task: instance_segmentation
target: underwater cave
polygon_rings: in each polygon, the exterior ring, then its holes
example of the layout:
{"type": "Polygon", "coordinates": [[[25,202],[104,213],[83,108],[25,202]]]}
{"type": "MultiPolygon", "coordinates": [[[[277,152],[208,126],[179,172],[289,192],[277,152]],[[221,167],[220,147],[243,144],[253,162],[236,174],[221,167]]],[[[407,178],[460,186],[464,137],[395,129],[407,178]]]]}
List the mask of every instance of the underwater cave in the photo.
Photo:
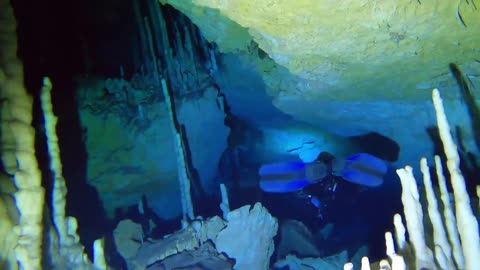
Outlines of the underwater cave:
{"type": "Polygon", "coordinates": [[[318,1],[104,0],[31,2],[22,0],[0,0],[0,98],[1,102],[0,269],[142,269],[241,270],[382,269],[476,269],[479,254],[479,185],[480,113],[478,109],[480,77],[480,22],[475,2],[373,1],[318,1]]]}

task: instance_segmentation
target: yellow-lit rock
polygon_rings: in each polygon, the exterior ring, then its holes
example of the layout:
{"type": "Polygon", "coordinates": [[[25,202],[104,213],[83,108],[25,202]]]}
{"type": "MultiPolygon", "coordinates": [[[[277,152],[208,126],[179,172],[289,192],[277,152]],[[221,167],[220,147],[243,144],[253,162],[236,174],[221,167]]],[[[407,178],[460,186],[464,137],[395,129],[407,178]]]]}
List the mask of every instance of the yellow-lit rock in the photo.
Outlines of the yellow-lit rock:
{"type": "MultiPolygon", "coordinates": [[[[449,116],[465,133],[463,138],[472,138],[469,119],[456,82],[449,69],[449,63],[458,64],[472,86],[480,85],[480,48],[480,12],[476,4],[470,1],[439,1],[415,0],[385,1],[347,0],[343,1],[323,0],[230,0],[163,0],[160,2],[170,4],[191,18],[208,40],[218,44],[220,52],[237,52],[242,61],[253,63],[255,71],[259,73],[265,85],[265,89],[250,89],[268,94],[276,108],[298,120],[340,135],[351,136],[373,131],[391,138],[407,149],[418,149],[401,153],[400,162],[419,159],[421,153],[430,152],[430,139],[425,131],[426,127],[434,125],[434,116],[428,113],[431,109],[430,96],[431,89],[437,87],[444,93],[449,116]],[[418,139],[416,146],[412,146],[411,135],[418,139]]],[[[243,75],[232,73],[227,85],[242,85],[243,75]]],[[[464,142],[470,150],[475,146],[472,140],[464,142]]],[[[239,65],[235,63],[223,63],[227,73],[230,65],[239,65]]]]}
{"type": "MultiPolygon", "coordinates": [[[[186,14],[198,25],[206,37],[228,51],[234,47],[244,49],[249,40],[243,33],[236,32],[240,26],[246,29],[256,43],[277,63],[288,68],[292,73],[310,81],[317,82],[314,88],[305,87],[304,98],[328,97],[338,99],[378,99],[379,97],[389,99],[417,99],[419,91],[416,86],[428,84],[431,80],[445,72],[449,62],[464,63],[474,60],[478,55],[477,45],[480,41],[480,13],[475,10],[474,4],[463,1],[427,1],[423,0],[379,1],[367,1],[349,0],[345,1],[317,0],[284,1],[276,0],[237,0],[233,1],[209,0],[198,0],[188,1],[168,0],[167,2],[186,14]],[[239,25],[237,27],[231,22],[226,23],[228,19],[239,25]],[[222,18],[218,12],[228,18],[222,18]]],[[[427,99],[429,89],[420,98],[427,99]]]]}

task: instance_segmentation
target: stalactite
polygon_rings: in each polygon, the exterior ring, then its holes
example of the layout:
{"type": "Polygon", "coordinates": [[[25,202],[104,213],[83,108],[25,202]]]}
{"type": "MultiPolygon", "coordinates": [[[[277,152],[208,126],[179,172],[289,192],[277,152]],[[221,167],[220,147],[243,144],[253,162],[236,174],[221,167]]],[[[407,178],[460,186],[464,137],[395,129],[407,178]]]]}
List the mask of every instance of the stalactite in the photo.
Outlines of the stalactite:
{"type": "Polygon", "coordinates": [[[163,13],[162,9],[160,7],[158,1],[154,6],[158,15],[159,34],[161,35],[161,39],[163,47],[162,55],[161,55],[164,60],[165,67],[164,78],[165,76],[173,87],[174,82],[173,67],[174,65],[172,52],[169,39],[168,32],[165,19],[163,13]]]}
{"type": "MultiPolygon", "coordinates": [[[[162,12],[161,14],[160,10],[158,1],[154,0],[149,0],[147,1],[146,1],[148,8],[148,15],[151,26],[151,33],[153,40],[154,44],[154,48],[157,55],[161,55],[163,52],[163,48],[169,45],[167,44],[169,43],[165,44],[162,38],[162,32],[160,20],[160,16],[162,16],[162,12]]],[[[163,65],[159,66],[158,66],[160,70],[164,69],[163,65]]]]}
{"type": "Polygon", "coordinates": [[[205,88],[205,82],[211,81],[211,75],[217,71],[215,47],[212,47],[201,35],[197,27],[189,21],[187,17],[173,10],[166,6],[161,6],[157,1],[149,0],[147,4],[148,11],[144,11],[144,20],[142,24],[143,34],[146,43],[141,46],[147,50],[147,59],[143,62],[147,68],[145,76],[155,70],[164,78],[168,81],[173,93],[175,97],[186,96],[194,92],[201,91],[205,88]],[[156,64],[151,57],[150,49],[152,50],[156,58],[156,64]],[[149,23],[144,22],[146,17],[149,23]],[[174,30],[169,32],[168,27],[174,30]]]}
{"type": "Polygon", "coordinates": [[[183,47],[183,42],[181,38],[181,32],[180,32],[178,27],[178,23],[174,23],[175,36],[174,45],[175,50],[176,54],[176,59],[180,61],[182,63],[181,68],[182,70],[183,68],[183,63],[185,63],[185,57],[183,47]]]}
{"type": "Polygon", "coordinates": [[[183,214],[182,227],[185,228],[188,226],[188,222],[194,219],[193,205],[191,197],[190,188],[190,180],[188,176],[185,153],[185,145],[182,139],[179,126],[176,120],[173,107],[173,103],[165,80],[163,79],[161,80],[163,95],[164,93],[165,102],[167,106],[170,118],[171,128],[175,143],[175,155],[177,158],[178,179],[180,187],[182,208],[183,214]]]}
{"type": "Polygon", "coordinates": [[[176,74],[177,84],[180,88],[176,90],[179,91],[179,95],[184,95],[187,91],[188,87],[187,83],[188,83],[185,77],[185,71],[187,70],[188,64],[185,57],[183,42],[181,38],[181,33],[179,30],[178,25],[176,22],[174,25],[175,34],[174,47],[176,52],[175,59],[176,69],[176,74]]]}
{"type": "Polygon", "coordinates": [[[208,70],[208,64],[210,64],[210,54],[209,50],[208,43],[205,38],[201,35],[199,35],[200,43],[199,45],[204,55],[205,59],[204,68],[207,68],[208,70]]]}
{"type": "Polygon", "coordinates": [[[189,57],[189,61],[190,65],[189,65],[191,73],[193,76],[193,81],[192,79],[193,87],[190,88],[195,88],[199,86],[199,75],[197,71],[197,63],[195,55],[194,46],[193,41],[192,41],[190,32],[191,28],[188,25],[184,25],[185,45],[185,49],[189,57]]]}
{"type": "Polygon", "coordinates": [[[187,28],[188,26],[188,32],[190,33],[190,37],[192,41],[193,48],[195,49],[194,51],[194,55],[197,52],[196,47],[196,46],[200,45],[199,38],[198,39],[199,31],[195,25],[196,24],[191,23],[187,23],[186,26],[187,28]]]}
{"type": "Polygon", "coordinates": [[[209,72],[212,74],[216,73],[218,70],[218,68],[216,58],[216,47],[211,47],[213,48],[209,48],[210,64],[211,64],[209,72]]]}
{"type": "Polygon", "coordinates": [[[159,70],[156,59],[156,55],[154,51],[153,45],[153,41],[151,33],[153,33],[151,31],[148,17],[144,17],[144,24],[145,30],[147,34],[147,42],[148,40],[147,46],[150,58],[150,61],[152,61],[153,69],[154,75],[155,73],[155,78],[157,78],[159,74],[159,70]]]}
{"type": "MultiPolygon", "coordinates": [[[[177,120],[175,115],[173,102],[168,90],[165,79],[159,79],[160,75],[158,69],[155,52],[154,53],[152,35],[147,35],[148,41],[150,56],[154,65],[154,75],[156,79],[161,85],[165,101],[169,115],[172,134],[175,142],[175,151],[177,159],[178,178],[180,187],[182,208],[183,214],[182,226],[186,229],[188,222],[194,218],[193,210],[193,206],[190,194],[190,180],[188,176],[188,169],[186,165],[185,148],[185,143],[182,138],[180,130],[180,125],[177,120]]],[[[149,26],[149,21],[147,17],[144,18],[144,24],[148,34],[152,32],[149,26]]]]}
{"type": "Polygon", "coordinates": [[[143,17],[141,14],[140,0],[134,0],[133,3],[133,7],[138,37],[140,41],[140,45],[139,47],[141,51],[139,52],[142,61],[141,62],[145,63],[148,58],[147,39],[145,35],[143,23],[143,17]]]}

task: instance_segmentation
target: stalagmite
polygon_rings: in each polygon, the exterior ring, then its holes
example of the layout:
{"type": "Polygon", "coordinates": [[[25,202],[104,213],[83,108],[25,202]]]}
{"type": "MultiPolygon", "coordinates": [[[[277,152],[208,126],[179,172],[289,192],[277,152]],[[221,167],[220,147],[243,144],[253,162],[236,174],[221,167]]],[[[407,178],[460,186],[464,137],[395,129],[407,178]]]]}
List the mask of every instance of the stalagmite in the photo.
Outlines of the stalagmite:
{"type": "Polygon", "coordinates": [[[13,194],[19,214],[13,233],[17,235],[18,242],[14,249],[16,261],[10,264],[18,264],[19,268],[31,270],[41,269],[42,257],[42,244],[44,193],[44,189],[41,185],[41,174],[39,170],[34,148],[35,136],[35,131],[32,125],[32,97],[27,94],[23,84],[23,65],[17,57],[17,45],[16,22],[12,8],[9,0],[0,0],[0,58],[0,90],[1,110],[0,117],[2,134],[0,145],[2,160],[5,170],[11,175],[17,191],[13,194]]]}
{"type": "Polygon", "coordinates": [[[465,180],[460,170],[460,160],[457,148],[453,140],[443,106],[443,102],[437,89],[433,89],[432,96],[437,118],[437,124],[441,140],[443,144],[445,153],[447,158],[447,166],[450,173],[451,182],[453,190],[455,202],[455,210],[457,221],[457,229],[459,233],[462,245],[462,248],[465,260],[465,269],[469,270],[478,269],[479,264],[478,259],[480,256],[480,243],[479,228],[477,220],[472,211],[469,196],[466,189],[465,180]]]}

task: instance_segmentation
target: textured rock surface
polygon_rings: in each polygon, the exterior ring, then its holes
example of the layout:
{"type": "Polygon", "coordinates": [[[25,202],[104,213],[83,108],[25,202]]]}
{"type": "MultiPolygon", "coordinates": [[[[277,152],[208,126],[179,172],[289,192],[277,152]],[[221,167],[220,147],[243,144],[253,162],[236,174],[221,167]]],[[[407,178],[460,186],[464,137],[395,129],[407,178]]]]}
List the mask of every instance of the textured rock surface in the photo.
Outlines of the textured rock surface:
{"type": "Polygon", "coordinates": [[[231,270],[233,263],[229,262],[222,254],[218,254],[217,252],[211,243],[205,243],[195,250],[191,251],[184,251],[171,256],[166,258],[161,263],[157,263],[147,268],[149,270],[157,270],[180,269],[204,269],[227,270],[231,270]]]}
{"type": "Polygon", "coordinates": [[[227,216],[228,222],[228,226],[218,233],[215,242],[218,252],[224,252],[230,257],[236,260],[234,268],[239,270],[256,269],[269,269],[270,257],[273,253],[274,249],[273,237],[277,234],[278,226],[277,221],[259,202],[252,207],[249,205],[244,206],[231,212],[227,216]],[[234,245],[231,244],[234,240],[234,245]]]}
{"type": "Polygon", "coordinates": [[[292,270],[315,270],[319,269],[326,270],[342,269],[343,265],[348,261],[348,255],[346,251],[345,251],[333,256],[322,258],[309,257],[300,259],[293,255],[288,255],[286,258],[275,263],[275,266],[280,268],[283,267],[287,267],[292,270]]]}
{"type": "Polygon", "coordinates": [[[113,233],[116,249],[121,256],[126,260],[130,259],[135,256],[140,248],[144,237],[141,225],[135,223],[131,220],[127,219],[119,222],[113,233]]]}
{"type": "MultiPolygon", "coordinates": [[[[399,142],[404,150],[400,159],[416,159],[419,154],[432,151],[425,128],[434,125],[429,98],[432,87],[439,87],[445,97],[448,114],[459,126],[465,128],[465,138],[469,138],[468,119],[464,106],[460,104],[458,87],[448,69],[448,63],[458,63],[474,85],[479,85],[480,64],[474,60],[478,59],[480,36],[480,14],[473,2],[461,1],[341,1],[265,1],[243,0],[232,1],[206,0],[183,1],[165,0],[189,16],[200,28],[206,38],[217,43],[221,52],[244,52],[262,78],[265,89],[256,89],[271,95],[271,102],[265,101],[264,106],[272,104],[281,111],[297,119],[342,135],[355,135],[369,131],[376,131],[399,142]],[[410,138],[417,137],[424,146],[413,145],[410,138]]],[[[473,144],[467,141],[467,148],[473,144]]]]}
{"type": "Polygon", "coordinates": [[[308,257],[320,257],[321,253],[315,244],[313,236],[309,229],[301,222],[296,220],[286,220],[280,224],[280,240],[277,249],[277,260],[285,257],[290,254],[295,254],[298,256],[303,258],[308,257]]]}
{"type": "MultiPolygon", "coordinates": [[[[194,0],[193,4],[204,8],[204,12],[196,12],[199,7],[190,7],[190,14],[199,17],[204,16],[205,21],[199,25],[208,38],[214,38],[210,32],[214,26],[218,37],[223,29],[228,35],[235,32],[227,28],[218,27],[217,21],[206,20],[211,16],[219,17],[218,12],[246,29],[255,42],[277,63],[288,68],[292,73],[309,80],[318,81],[318,84],[303,93],[305,98],[313,98],[325,96],[340,98],[368,99],[381,97],[404,98],[417,96],[416,85],[426,82],[445,71],[445,65],[451,62],[463,63],[474,60],[478,53],[476,44],[480,41],[480,22],[474,6],[464,1],[456,2],[418,1],[397,1],[393,2],[373,1],[344,1],[340,4],[336,1],[265,1],[243,0],[236,1],[194,0]],[[400,82],[406,88],[401,91],[395,87],[379,89],[382,84],[393,86],[400,82]],[[457,15],[457,5],[463,20],[468,27],[463,26],[457,15]],[[362,91],[351,91],[360,87],[362,91]]],[[[189,10],[185,0],[180,6],[173,0],[172,4],[182,10],[189,10]]],[[[237,48],[245,50],[245,42],[237,42],[237,48]]],[[[222,41],[219,36],[215,41],[222,47],[222,41]]]]}
{"type": "MultiPolygon", "coordinates": [[[[151,209],[162,218],[169,219],[180,215],[179,185],[177,178],[177,166],[167,110],[165,104],[158,100],[159,93],[148,95],[152,91],[128,88],[124,91],[113,91],[103,97],[103,87],[91,85],[80,91],[80,112],[82,125],[85,130],[85,139],[88,156],[88,180],[97,190],[108,214],[112,216],[117,208],[121,209],[138,203],[141,197],[145,195],[151,209]],[[137,102],[131,101],[133,96],[137,102]]],[[[180,123],[185,125],[188,143],[192,152],[192,162],[197,171],[203,187],[212,190],[217,168],[217,162],[226,144],[228,130],[223,124],[224,112],[217,106],[215,90],[208,89],[199,96],[178,101],[177,114],[180,123]],[[216,132],[205,132],[211,130],[216,132]]]]}
{"type": "MultiPolygon", "coordinates": [[[[207,258],[214,254],[217,259],[222,259],[221,267],[229,267],[231,262],[235,262],[234,269],[269,269],[270,257],[274,250],[273,237],[277,234],[278,224],[277,220],[259,202],[254,205],[247,205],[227,213],[228,222],[217,216],[204,221],[196,220],[186,229],[178,231],[159,240],[146,241],[142,245],[135,257],[127,262],[135,269],[142,269],[157,262],[161,264],[169,264],[179,259],[188,265],[196,259],[194,254],[201,255],[196,258],[203,259],[202,251],[206,245],[210,247],[207,258]],[[175,254],[188,257],[181,257],[171,260],[175,254]],[[216,253],[213,248],[213,244],[216,248],[216,253]],[[235,260],[227,260],[228,257],[235,260]]],[[[131,239],[118,239],[127,242],[131,239]]],[[[213,267],[211,269],[225,269],[213,267]]]]}

